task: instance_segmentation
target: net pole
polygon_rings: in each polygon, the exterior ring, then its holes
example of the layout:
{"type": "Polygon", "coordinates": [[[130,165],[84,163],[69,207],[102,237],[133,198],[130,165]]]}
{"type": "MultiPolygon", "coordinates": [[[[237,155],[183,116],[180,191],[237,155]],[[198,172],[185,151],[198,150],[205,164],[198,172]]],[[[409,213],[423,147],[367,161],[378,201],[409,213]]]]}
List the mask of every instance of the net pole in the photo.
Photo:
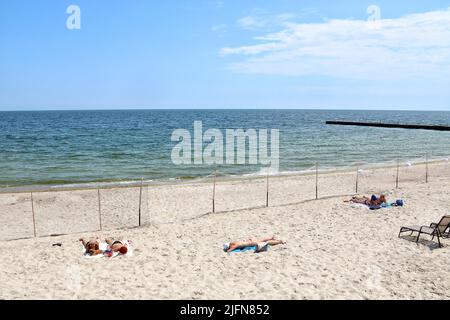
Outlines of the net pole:
{"type": "Polygon", "coordinates": [[[33,223],[33,227],[34,237],[36,237],[37,236],[36,229],[35,212],[34,209],[34,205],[33,192],[31,192],[31,205],[32,213],[33,223]]]}
{"type": "Polygon", "coordinates": [[[101,211],[101,204],[100,189],[96,190],[98,191],[98,204],[99,220],[99,225],[100,231],[102,230],[102,226],[101,211]]]}
{"type": "Polygon", "coordinates": [[[315,181],[315,191],[316,201],[318,198],[318,162],[316,162],[316,166],[315,181]]]}
{"type": "Polygon", "coordinates": [[[212,212],[215,213],[215,196],[216,186],[216,182],[217,170],[215,170],[214,173],[213,185],[213,189],[212,206],[212,212]]]}
{"type": "Polygon", "coordinates": [[[266,183],[266,207],[270,206],[269,205],[269,168],[267,168],[266,183]]]}
{"type": "Polygon", "coordinates": [[[400,187],[399,186],[399,166],[400,162],[398,158],[397,160],[397,164],[396,173],[396,188],[400,187]]]}
{"type": "Polygon", "coordinates": [[[141,178],[140,192],[139,195],[139,203],[138,220],[138,225],[140,228],[141,224],[141,202],[142,198],[143,182],[143,178],[141,178]]]}

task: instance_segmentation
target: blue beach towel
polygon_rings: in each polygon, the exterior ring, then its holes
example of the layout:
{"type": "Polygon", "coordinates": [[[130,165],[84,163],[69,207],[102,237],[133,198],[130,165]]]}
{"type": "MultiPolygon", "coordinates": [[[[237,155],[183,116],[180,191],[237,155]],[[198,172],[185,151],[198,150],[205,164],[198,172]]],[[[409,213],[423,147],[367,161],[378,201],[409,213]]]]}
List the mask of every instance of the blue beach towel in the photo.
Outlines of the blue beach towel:
{"type": "MultiPolygon", "coordinates": [[[[247,247],[243,248],[238,248],[230,252],[226,252],[229,253],[236,253],[249,251],[260,252],[264,252],[268,251],[269,247],[270,246],[266,243],[263,243],[263,244],[260,251],[256,251],[258,250],[258,247],[256,246],[247,247]]],[[[225,252],[228,248],[229,244],[227,243],[225,243],[223,248],[225,252]]]]}
{"type": "Polygon", "coordinates": [[[383,208],[392,208],[394,206],[403,206],[404,204],[403,200],[399,199],[395,201],[397,202],[389,203],[383,203],[380,205],[375,205],[369,206],[369,209],[372,210],[377,210],[383,208]]]}
{"type": "Polygon", "coordinates": [[[253,247],[239,248],[238,248],[228,253],[236,253],[241,252],[252,251],[250,250],[256,251],[257,247],[255,246],[251,246],[253,247]]]}

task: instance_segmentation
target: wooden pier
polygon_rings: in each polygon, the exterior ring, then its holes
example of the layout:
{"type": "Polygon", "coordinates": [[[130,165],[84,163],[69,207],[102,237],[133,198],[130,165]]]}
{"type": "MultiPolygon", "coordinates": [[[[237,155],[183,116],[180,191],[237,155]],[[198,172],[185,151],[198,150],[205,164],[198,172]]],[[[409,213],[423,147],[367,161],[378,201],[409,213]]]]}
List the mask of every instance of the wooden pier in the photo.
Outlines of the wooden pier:
{"type": "Polygon", "coordinates": [[[415,129],[431,130],[440,131],[450,131],[450,126],[438,125],[433,125],[411,124],[385,123],[379,122],[369,122],[347,121],[326,121],[326,124],[333,125],[359,126],[373,127],[392,128],[415,129]]]}

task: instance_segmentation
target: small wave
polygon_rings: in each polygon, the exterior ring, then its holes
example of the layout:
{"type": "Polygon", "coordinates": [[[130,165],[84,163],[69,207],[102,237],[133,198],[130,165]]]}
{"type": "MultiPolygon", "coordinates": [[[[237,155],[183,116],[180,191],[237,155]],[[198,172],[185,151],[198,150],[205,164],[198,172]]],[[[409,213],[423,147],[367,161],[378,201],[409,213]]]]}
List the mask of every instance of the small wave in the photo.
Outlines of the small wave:
{"type": "MultiPolygon", "coordinates": [[[[205,174],[187,175],[154,179],[132,179],[116,180],[86,181],[80,182],[56,180],[36,181],[35,184],[28,184],[24,181],[7,181],[2,185],[0,185],[0,193],[17,192],[43,191],[48,190],[53,191],[58,190],[89,189],[139,186],[142,182],[147,185],[156,184],[193,183],[207,181],[214,178],[214,174],[206,173],[205,174]],[[23,185],[16,185],[21,182],[23,185]]],[[[216,179],[245,179],[260,178],[266,176],[289,176],[315,174],[317,168],[313,166],[297,170],[286,170],[280,171],[271,169],[268,173],[266,168],[262,168],[258,171],[247,173],[237,173],[217,171],[216,179]]],[[[391,160],[382,162],[354,162],[346,165],[326,166],[319,166],[318,169],[319,174],[337,172],[349,172],[357,169],[361,172],[366,170],[393,167],[397,165],[397,160],[391,160]]],[[[400,166],[405,167],[409,167],[425,164],[427,158],[423,157],[422,158],[400,159],[400,166]]],[[[428,158],[428,163],[440,163],[449,164],[449,157],[428,158]]]]}

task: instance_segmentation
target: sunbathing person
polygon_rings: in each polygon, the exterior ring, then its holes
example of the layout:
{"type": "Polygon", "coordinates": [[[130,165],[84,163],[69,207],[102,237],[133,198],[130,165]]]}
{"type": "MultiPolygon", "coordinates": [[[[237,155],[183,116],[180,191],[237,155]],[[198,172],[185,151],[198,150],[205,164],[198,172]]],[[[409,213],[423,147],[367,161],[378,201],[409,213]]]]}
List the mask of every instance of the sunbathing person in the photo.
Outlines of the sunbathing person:
{"type": "Polygon", "coordinates": [[[384,204],[382,203],[386,204],[387,203],[385,195],[381,194],[380,197],[377,198],[376,196],[372,196],[371,206],[372,205],[377,206],[384,204]]]}
{"type": "Polygon", "coordinates": [[[379,198],[374,195],[371,196],[371,198],[369,198],[365,196],[360,197],[356,196],[354,196],[349,200],[344,202],[349,202],[367,205],[368,206],[379,206],[383,204],[384,202],[386,205],[387,201],[385,195],[381,194],[379,198]]]}
{"type": "Polygon", "coordinates": [[[99,239],[96,237],[94,237],[87,241],[83,238],[80,238],[79,241],[81,241],[85,249],[85,254],[94,255],[102,254],[104,252],[103,251],[99,249],[99,239]]]}
{"type": "Polygon", "coordinates": [[[371,205],[369,204],[370,202],[372,200],[365,196],[353,196],[350,200],[346,200],[343,202],[350,202],[360,204],[371,205]]]}
{"type": "Polygon", "coordinates": [[[126,244],[121,240],[115,240],[111,238],[106,238],[105,241],[108,245],[108,249],[112,251],[113,252],[118,252],[124,255],[128,252],[128,248],[126,244]]]}
{"type": "Polygon", "coordinates": [[[231,252],[237,249],[243,249],[249,247],[256,247],[255,253],[256,252],[260,252],[264,250],[268,246],[273,246],[281,244],[286,244],[286,241],[275,239],[275,236],[273,236],[269,238],[257,239],[251,239],[242,241],[238,241],[227,243],[224,246],[224,251],[229,252],[231,252]]]}

